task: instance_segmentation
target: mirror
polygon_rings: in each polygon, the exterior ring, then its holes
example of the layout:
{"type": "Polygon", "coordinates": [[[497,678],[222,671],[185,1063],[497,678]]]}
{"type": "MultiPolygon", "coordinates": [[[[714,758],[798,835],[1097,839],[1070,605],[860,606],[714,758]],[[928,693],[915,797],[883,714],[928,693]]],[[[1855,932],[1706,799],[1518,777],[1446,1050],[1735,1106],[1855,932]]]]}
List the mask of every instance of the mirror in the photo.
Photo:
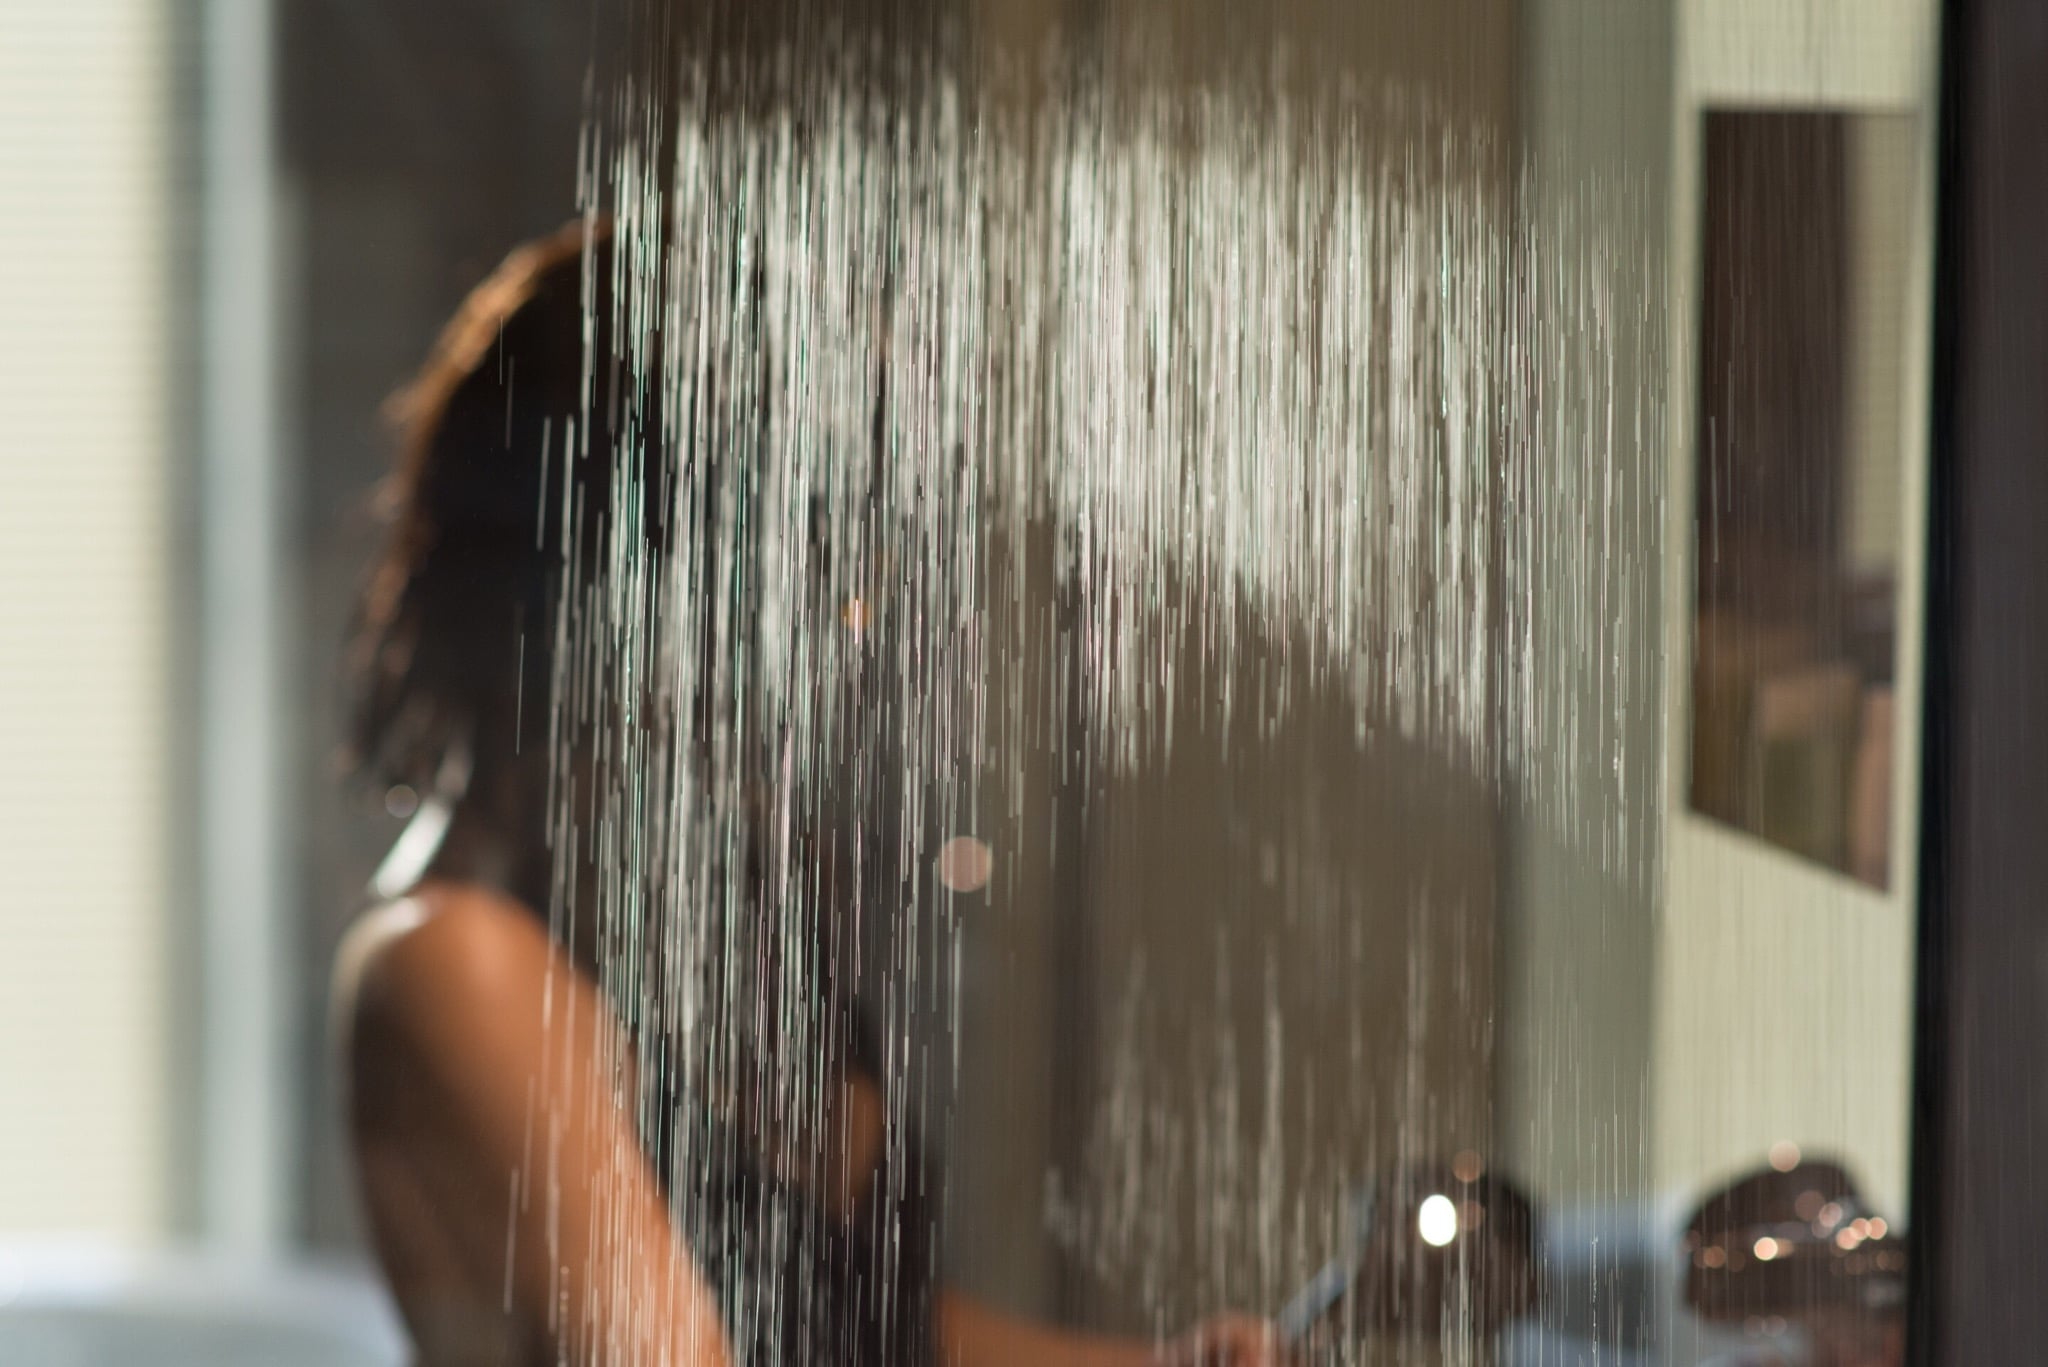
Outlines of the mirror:
{"type": "Polygon", "coordinates": [[[1903,492],[1900,389],[1916,135],[1910,116],[1774,110],[1712,110],[1705,115],[1699,380],[1690,800],[1694,810],[1881,890],[1890,882],[1903,492]]]}

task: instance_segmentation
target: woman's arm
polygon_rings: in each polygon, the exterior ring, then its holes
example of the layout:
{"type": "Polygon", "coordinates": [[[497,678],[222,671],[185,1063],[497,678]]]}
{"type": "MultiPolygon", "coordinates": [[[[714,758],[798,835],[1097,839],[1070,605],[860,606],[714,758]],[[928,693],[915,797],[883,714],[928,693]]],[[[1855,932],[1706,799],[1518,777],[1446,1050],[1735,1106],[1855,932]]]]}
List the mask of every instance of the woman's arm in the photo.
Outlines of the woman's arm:
{"type": "Polygon", "coordinates": [[[337,962],[336,1014],[350,1082],[349,1122],[377,1248],[426,1364],[504,1361],[506,1349],[552,1363],[565,1347],[569,1360],[726,1367],[730,1356],[711,1294],[672,1222],[626,1106],[632,1055],[605,1001],[522,908],[466,885],[432,885],[365,918],[345,941],[337,962]]]}

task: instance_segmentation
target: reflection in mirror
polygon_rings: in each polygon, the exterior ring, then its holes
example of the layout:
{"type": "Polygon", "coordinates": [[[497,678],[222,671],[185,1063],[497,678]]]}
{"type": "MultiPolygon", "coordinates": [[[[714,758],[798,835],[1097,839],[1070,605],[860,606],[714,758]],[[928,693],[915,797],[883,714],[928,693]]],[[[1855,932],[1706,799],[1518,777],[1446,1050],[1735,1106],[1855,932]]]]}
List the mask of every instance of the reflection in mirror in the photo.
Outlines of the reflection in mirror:
{"type": "Polygon", "coordinates": [[[1690,795],[1695,810],[1880,889],[1890,877],[1902,474],[1900,439],[1906,245],[1911,224],[1914,121],[1909,116],[1785,110],[1712,110],[1704,119],[1696,490],[1695,608],[1690,795]]]}

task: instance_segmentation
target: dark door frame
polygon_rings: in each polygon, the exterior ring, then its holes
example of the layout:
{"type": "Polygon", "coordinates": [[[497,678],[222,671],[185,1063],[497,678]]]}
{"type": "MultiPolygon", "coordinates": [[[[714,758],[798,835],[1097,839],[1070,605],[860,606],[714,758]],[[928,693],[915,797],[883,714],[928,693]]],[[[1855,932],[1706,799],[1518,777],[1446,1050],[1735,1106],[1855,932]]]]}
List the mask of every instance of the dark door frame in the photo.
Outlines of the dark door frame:
{"type": "Polygon", "coordinates": [[[1930,517],[1928,678],[1922,806],[1920,1003],[1914,1126],[1912,1361],[1925,1367],[2036,1362],[2048,1357],[2048,812],[2048,7],[2037,0],[1950,0],[1944,15],[1942,122],[1930,517]]]}

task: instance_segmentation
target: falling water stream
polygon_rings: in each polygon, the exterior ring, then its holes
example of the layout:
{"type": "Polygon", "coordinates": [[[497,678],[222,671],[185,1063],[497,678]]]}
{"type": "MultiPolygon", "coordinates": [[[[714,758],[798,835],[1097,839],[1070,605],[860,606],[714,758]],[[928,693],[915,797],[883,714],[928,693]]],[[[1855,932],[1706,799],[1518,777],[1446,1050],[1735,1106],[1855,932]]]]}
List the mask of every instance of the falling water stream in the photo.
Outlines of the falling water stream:
{"type": "MultiPolygon", "coordinates": [[[[1196,78],[1084,33],[1005,60],[965,60],[966,39],[870,44],[816,15],[729,51],[646,17],[627,61],[594,77],[580,188],[593,243],[588,405],[611,405],[623,449],[592,449],[593,416],[549,434],[571,585],[553,630],[554,841],[592,852],[594,883],[558,857],[556,933],[595,925],[607,992],[642,1044],[641,1111],[732,1097],[815,1168],[827,1074],[846,1047],[850,995],[875,1018],[897,1181],[932,1181],[944,1259],[1024,1309],[1161,1334],[1228,1305],[1274,1314],[1353,1236],[1360,1192],[1419,1163],[1495,1164],[1576,1141],[1544,1131],[1543,1106],[1508,1115],[1488,1070],[1569,1041],[1504,1041],[1493,861],[1512,827],[1625,885],[1654,876],[1656,762],[1632,739],[1656,706],[1644,622],[1660,585],[1643,545],[1663,516],[1661,481],[1624,458],[1663,433],[1661,339],[1640,223],[1659,190],[1621,180],[1548,195],[1491,123],[1422,86],[1328,70],[1298,51],[1247,52],[1196,78]],[[611,463],[608,504],[578,493],[590,462],[611,463]]],[[[1455,1313],[1441,1335],[1366,1355],[1372,1324],[1326,1343],[1327,1360],[1488,1362],[1485,1337],[1455,1313]]],[[[1622,1192],[1643,1142],[1620,1115],[1596,1157],[1622,1192]]],[[[809,1290],[765,1276],[739,1298],[765,1324],[809,1290]]],[[[674,1192],[709,1158],[689,1127],[669,1157],[674,1192]]],[[[1589,1343],[1630,1341],[1594,1304],[1589,1343]]],[[[1470,1268],[1457,1303],[1489,1292],[1470,1268]]]]}

